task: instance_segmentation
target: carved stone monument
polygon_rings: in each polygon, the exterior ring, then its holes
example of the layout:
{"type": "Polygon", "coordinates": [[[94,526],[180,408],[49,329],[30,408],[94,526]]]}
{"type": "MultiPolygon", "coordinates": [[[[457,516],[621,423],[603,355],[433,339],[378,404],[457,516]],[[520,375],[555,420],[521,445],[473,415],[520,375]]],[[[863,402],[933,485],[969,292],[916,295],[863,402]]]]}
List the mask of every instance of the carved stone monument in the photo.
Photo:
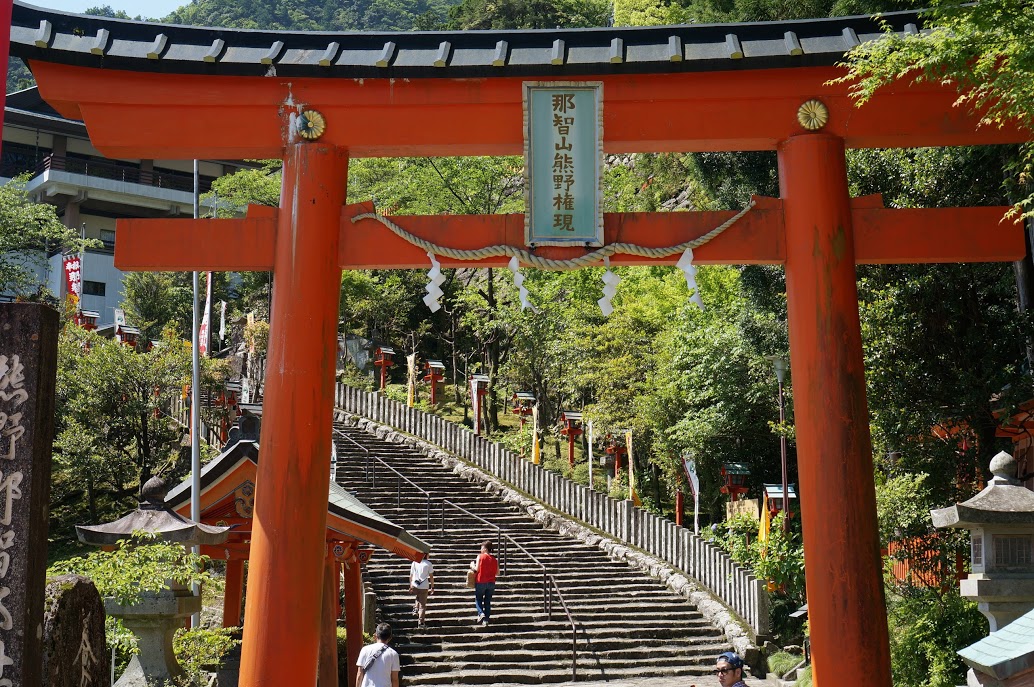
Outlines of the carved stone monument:
{"type": "Polygon", "coordinates": [[[59,317],[56,311],[44,305],[32,303],[2,303],[0,307],[0,687],[31,686],[41,684],[44,595],[47,549],[48,511],[59,317]]]}
{"type": "Polygon", "coordinates": [[[44,621],[43,674],[45,687],[102,687],[110,683],[109,655],[105,638],[105,610],[99,593],[91,580],[80,575],[63,575],[49,580],[46,587],[47,606],[44,621]]]}

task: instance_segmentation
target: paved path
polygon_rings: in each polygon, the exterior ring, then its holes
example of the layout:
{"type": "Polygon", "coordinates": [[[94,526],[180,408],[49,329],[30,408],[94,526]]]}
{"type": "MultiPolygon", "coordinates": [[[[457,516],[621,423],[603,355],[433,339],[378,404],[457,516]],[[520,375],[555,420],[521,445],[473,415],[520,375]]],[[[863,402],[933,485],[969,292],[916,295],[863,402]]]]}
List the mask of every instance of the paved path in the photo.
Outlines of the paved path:
{"type": "MultiPolygon", "coordinates": [[[[567,685],[575,685],[579,687],[721,687],[716,676],[697,677],[685,676],[666,678],[649,678],[614,681],[592,681],[572,683],[561,683],[567,685]]],[[[747,677],[744,682],[750,687],[768,687],[769,683],[765,680],[747,677]]],[[[500,684],[493,687],[506,687],[500,684]]]]}

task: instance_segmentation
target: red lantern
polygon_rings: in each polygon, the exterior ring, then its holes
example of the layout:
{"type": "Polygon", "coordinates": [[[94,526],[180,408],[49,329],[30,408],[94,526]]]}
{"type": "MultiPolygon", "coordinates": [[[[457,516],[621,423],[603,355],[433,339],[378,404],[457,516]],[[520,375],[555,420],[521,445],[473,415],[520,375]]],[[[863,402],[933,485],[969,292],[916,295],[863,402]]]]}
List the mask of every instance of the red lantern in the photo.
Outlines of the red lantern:
{"type": "Polygon", "coordinates": [[[566,436],[568,440],[569,448],[568,454],[570,467],[573,468],[575,463],[574,458],[574,445],[576,437],[582,435],[583,413],[572,411],[562,411],[560,419],[562,426],[560,431],[561,435],[566,436]]]}
{"type": "Polygon", "coordinates": [[[430,402],[433,407],[437,402],[437,389],[438,383],[444,380],[445,365],[442,361],[436,360],[428,360],[425,364],[425,374],[422,380],[430,383],[430,402]]]}
{"type": "Polygon", "coordinates": [[[746,483],[746,479],[750,472],[749,468],[744,463],[724,463],[721,469],[721,475],[723,479],[723,485],[720,489],[721,493],[729,494],[733,502],[737,502],[738,498],[746,494],[748,490],[746,483]]]}
{"type": "Polygon", "coordinates": [[[374,365],[380,368],[380,390],[384,390],[386,379],[386,373],[388,368],[394,365],[392,358],[395,353],[394,349],[386,346],[376,348],[375,354],[374,365]]]}

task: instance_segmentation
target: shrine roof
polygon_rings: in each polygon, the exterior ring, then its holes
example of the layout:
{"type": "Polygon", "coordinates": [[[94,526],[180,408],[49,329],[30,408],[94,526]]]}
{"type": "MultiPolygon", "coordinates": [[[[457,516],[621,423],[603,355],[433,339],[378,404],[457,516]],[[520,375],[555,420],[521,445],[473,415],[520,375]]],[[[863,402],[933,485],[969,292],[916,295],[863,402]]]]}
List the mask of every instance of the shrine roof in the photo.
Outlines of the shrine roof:
{"type": "Polygon", "coordinates": [[[37,87],[33,87],[7,94],[5,105],[4,124],[20,125],[42,129],[55,133],[70,135],[88,139],[86,127],[81,121],[73,120],[63,117],[41,97],[37,87]]]}
{"type": "MultiPolygon", "coordinates": [[[[368,78],[447,78],[503,76],[565,78],[576,76],[828,66],[837,63],[851,47],[883,35],[878,23],[868,16],[772,22],[577,29],[432,32],[295,32],[193,27],[73,14],[14,2],[10,54],[23,58],[81,66],[144,72],[254,76],[368,78]]],[[[916,11],[882,14],[882,20],[899,34],[919,32],[922,23],[916,11]]]]}
{"type": "MultiPolygon", "coordinates": [[[[364,504],[357,498],[335,483],[330,481],[328,497],[328,528],[364,540],[410,559],[417,560],[431,550],[430,545],[409,533],[364,504]]],[[[243,438],[227,448],[218,456],[204,466],[200,475],[202,502],[206,497],[206,492],[218,494],[230,493],[237,484],[221,485],[224,480],[234,481],[237,468],[245,463],[257,465],[259,457],[259,447],[257,442],[243,438]]],[[[171,490],[165,498],[165,505],[172,510],[181,510],[189,504],[191,496],[191,481],[189,477],[171,490]]]]}
{"type": "Polygon", "coordinates": [[[975,670],[1000,680],[1005,680],[1034,668],[1034,609],[986,637],[957,652],[968,665],[975,670]]]}

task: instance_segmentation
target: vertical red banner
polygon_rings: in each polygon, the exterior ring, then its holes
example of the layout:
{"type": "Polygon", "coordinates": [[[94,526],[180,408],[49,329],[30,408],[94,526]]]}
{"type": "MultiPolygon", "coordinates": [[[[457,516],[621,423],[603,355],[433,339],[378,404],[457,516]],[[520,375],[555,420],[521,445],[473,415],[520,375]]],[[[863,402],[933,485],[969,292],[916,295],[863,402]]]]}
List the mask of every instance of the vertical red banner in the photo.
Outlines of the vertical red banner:
{"type": "Polygon", "coordinates": [[[82,280],[81,259],[79,255],[75,254],[70,254],[63,257],[63,268],[65,279],[66,292],[69,296],[74,295],[77,301],[81,299],[82,291],[82,280]]]}
{"type": "MultiPolygon", "coordinates": [[[[3,67],[3,72],[6,76],[8,65],[8,59],[12,18],[13,0],[0,0],[0,63],[3,67]]],[[[6,91],[6,86],[2,93],[0,93],[0,112],[4,111],[6,91]]]]}

